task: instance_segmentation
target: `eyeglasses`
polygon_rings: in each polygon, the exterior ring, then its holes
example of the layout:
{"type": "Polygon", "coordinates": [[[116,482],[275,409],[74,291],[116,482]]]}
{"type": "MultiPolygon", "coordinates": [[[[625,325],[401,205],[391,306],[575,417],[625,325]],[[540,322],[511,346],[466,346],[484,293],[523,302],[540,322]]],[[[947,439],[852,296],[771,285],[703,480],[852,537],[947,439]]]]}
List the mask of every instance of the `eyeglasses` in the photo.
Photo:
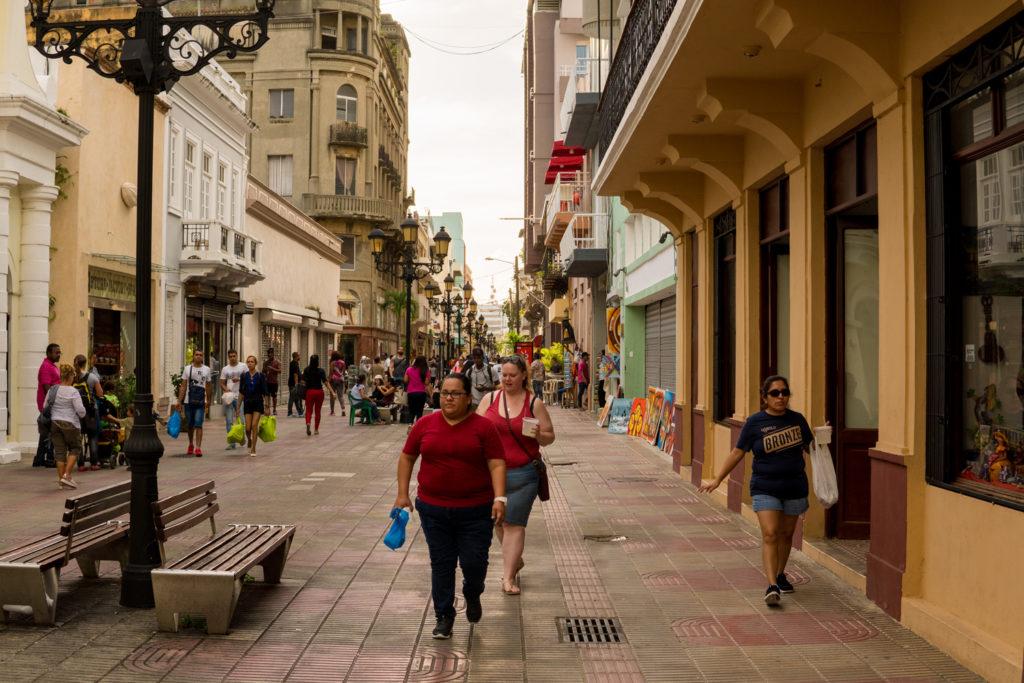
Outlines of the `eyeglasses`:
{"type": "Polygon", "coordinates": [[[773,398],[786,397],[790,397],[791,393],[789,389],[774,389],[767,392],[767,395],[773,398]]]}
{"type": "Polygon", "coordinates": [[[454,392],[450,391],[443,391],[439,393],[442,399],[454,399],[462,397],[467,395],[467,392],[458,391],[454,392]]]}

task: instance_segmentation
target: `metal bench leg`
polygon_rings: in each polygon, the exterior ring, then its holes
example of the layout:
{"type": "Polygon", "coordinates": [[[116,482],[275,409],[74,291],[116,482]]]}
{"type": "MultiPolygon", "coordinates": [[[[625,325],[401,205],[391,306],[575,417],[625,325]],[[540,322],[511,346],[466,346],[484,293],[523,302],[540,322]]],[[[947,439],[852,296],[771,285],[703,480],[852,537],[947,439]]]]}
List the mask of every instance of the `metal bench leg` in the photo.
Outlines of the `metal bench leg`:
{"type": "Polygon", "coordinates": [[[5,610],[16,607],[31,607],[35,623],[39,625],[53,625],[55,621],[59,575],[56,567],[42,572],[38,565],[26,565],[0,564],[0,616],[5,622],[6,618],[5,610]]]}
{"type": "Polygon", "coordinates": [[[290,544],[290,540],[286,540],[272,553],[263,561],[262,565],[264,582],[272,584],[280,583],[281,578],[285,565],[290,544]]]}
{"type": "Polygon", "coordinates": [[[226,634],[241,590],[241,580],[235,580],[232,574],[212,572],[156,570],[152,573],[154,596],[158,626],[161,631],[177,631],[180,615],[201,615],[205,617],[209,634],[226,634]]]}

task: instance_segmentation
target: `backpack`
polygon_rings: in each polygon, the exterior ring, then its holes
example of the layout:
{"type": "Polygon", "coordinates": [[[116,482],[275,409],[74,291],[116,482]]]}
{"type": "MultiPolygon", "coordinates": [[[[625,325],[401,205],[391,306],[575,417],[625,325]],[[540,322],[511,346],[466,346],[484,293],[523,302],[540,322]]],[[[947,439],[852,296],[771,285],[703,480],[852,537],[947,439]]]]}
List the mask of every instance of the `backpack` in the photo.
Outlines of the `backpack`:
{"type": "Polygon", "coordinates": [[[95,417],[95,401],[88,384],[89,373],[82,373],[72,385],[79,393],[83,404],[85,408],[87,417],[95,417]]]}

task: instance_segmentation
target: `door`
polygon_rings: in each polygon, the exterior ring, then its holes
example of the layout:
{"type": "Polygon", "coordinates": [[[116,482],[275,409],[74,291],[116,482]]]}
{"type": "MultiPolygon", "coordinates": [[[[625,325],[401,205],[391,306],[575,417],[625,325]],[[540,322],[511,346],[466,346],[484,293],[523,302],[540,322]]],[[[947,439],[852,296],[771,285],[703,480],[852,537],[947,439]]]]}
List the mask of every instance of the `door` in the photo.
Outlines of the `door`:
{"type": "Polygon", "coordinates": [[[831,533],[838,538],[865,539],[870,538],[870,463],[868,452],[878,440],[878,372],[879,338],[878,301],[879,293],[877,216],[853,217],[837,216],[831,221],[830,276],[831,312],[829,323],[829,368],[830,388],[829,413],[834,429],[833,452],[839,484],[839,501],[830,511],[829,525],[831,533]]]}

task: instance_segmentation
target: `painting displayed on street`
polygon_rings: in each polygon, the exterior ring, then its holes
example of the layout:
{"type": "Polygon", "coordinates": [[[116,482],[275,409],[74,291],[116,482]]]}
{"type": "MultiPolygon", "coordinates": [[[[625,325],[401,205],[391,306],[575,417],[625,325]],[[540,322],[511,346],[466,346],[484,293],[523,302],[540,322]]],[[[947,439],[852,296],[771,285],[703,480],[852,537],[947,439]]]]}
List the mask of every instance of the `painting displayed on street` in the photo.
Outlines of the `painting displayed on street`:
{"type": "Polygon", "coordinates": [[[620,353],[622,333],[621,312],[621,308],[606,308],[606,318],[607,338],[606,351],[610,354],[618,355],[620,353]]]}
{"type": "Polygon", "coordinates": [[[672,423],[674,412],[674,392],[668,390],[664,390],[663,395],[663,402],[657,435],[653,444],[665,451],[665,442],[668,436],[672,431],[672,423]]]}
{"type": "Polygon", "coordinates": [[[608,398],[599,414],[597,425],[599,427],[605,427],[608,423],[610,412],[615,399],[608,398]]]}
{"type": "Polygon", "coordinates": [[[611,409],[609,417],[608,430],[609,434],[627,434],[632,408],[632,400],[623,398],[610,401],[611,405],[611,409]]]}
{"type": "MultiPolygon", "coordinates": [[[[681,419],[682,411],[677,409],[672,401],[667,420],[668,427],[664,435],[662,446],[662,450],[671,456],[673,452],[679,420],[681,419]]],[[[670,402],[666,402],[667,407],[670,402]]]]}
{"type": "Polygon", "coordinates": [[[629,436],[641,436],[643,432],[647,408],[647,399],[643,398],[634,398],[632,404],[629,421],[628,432],[629,436]]]}
{"type": "Polygon", "coordinates": [[[665,390],[652,386],[648,387],[646,403],[647,403],[645,420],[642,435],[649,443],[654,444],[657,438],[660,423],[665,399],[665,390]]]}

